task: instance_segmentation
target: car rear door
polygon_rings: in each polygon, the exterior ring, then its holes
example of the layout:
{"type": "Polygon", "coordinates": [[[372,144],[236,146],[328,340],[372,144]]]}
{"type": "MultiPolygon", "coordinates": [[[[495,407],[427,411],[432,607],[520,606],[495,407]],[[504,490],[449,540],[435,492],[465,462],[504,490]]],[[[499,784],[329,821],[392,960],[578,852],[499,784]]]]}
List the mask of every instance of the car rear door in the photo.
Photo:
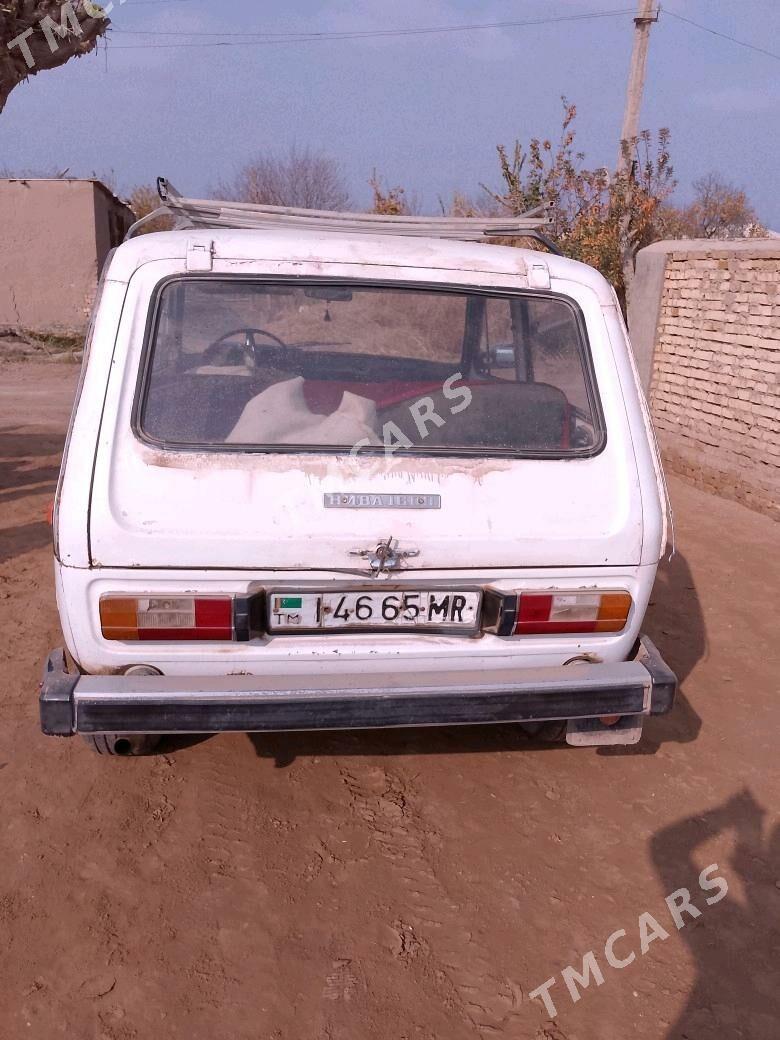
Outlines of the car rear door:
{"type": "MultiPolygon", "coordinates": [[[[92,565],[115,567],[334,570],[366,567],[357,555],[392,537],[415,569],[530,568],[636,565],[640,562],[643,538],[641,492],[620,379],[597,295],[586,285],[561,281],[553,288],[576,308],[587,330],[587,349],[598,400],[600,432],[592,451],[549,457],[514,457],[443,452],[358,454],[280,450],[254,451],[171,447],[145,438],[135,422],[148,321],[148,301],[162,277],[182,272],[179,263],[162,261],[144,265],[132,278],[118,338],[97,450],[89,522],[92,565]]],[[[361,278],[389,281],[410,275],[391,268],[361,270],[361,278]]],[[[380,405],[397,417],[418,392],[388,403],[386,390],[380,405]]],[[[355,274],[340,265],[312,265],[311,276],[355,274]]],[[[305,264],[274,266],[275,275],[306,276],[305,264]]],[[[234,276],[237,266],[222,259],[215,272],[234,276]]],[[[439,272],[427,278],[452,286],[452,275],[439,272]]],[[[469,273],[469,284],[489,283],[489,278],[469,273]]],[[[461,385],[476,382],[464,373],[461,385]]]]}

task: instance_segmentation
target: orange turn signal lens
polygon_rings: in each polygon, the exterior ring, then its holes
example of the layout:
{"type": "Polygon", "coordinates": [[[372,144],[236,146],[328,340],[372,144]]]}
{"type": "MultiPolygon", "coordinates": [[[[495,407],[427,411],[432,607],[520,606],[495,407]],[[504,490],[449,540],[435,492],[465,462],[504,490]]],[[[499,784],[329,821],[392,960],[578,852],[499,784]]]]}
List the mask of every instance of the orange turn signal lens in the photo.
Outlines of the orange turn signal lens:
{"type": "Polygon", "coordinates": [[[102,597],[99,606],[102,634],[106,639],[119,640],[138,640],[137,607],[137,599],[110,597],[102,597]]]}
{"type": "Polygon", "coordinates": [[[602,632],[619,632],[625,627],[631,607],[631,596],[626,592],[602,593],[598,614],[595,631],[602,632]]]}
{"type": "Polygon", "coordinates": [[[105,639],[134,641],[231,640],[235,639],[233,597],[181,597],[177,596],[125,597],[108,595],[100,598],[99,609],[102,633],[105,639]]]}

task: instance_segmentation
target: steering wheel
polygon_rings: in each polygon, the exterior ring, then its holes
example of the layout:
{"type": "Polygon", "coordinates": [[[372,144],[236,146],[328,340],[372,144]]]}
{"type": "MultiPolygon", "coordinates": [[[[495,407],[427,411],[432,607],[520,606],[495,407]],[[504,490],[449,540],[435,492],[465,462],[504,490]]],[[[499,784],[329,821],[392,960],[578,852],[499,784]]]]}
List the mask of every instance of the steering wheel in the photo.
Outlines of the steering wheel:
{"type": "Polygon", "coordinates": [[[257,327],[240,327],[224,334],[208,346],[204,352],[203,361],[209,364],[220,360],[220,352],[224,350],[223,343],[240,334],[244,335],[244,342],[240,345],[245,357],[232,353],[228,353],[228,357],[223,359],[223,363],[237,365],[243,363],[244,358],[250,358],[253,366],[257,365],[257,347],[255,336],[263,336],[275,343],[277,348],[268,348],[263,351],[264,355],[273,363],[278,363],[285,359],[289,360],[290,354],[294,348],[290,348],[286,343],[273,333],[257,327]],[[229,360],[232,356],[236,360],[229,360]]]}

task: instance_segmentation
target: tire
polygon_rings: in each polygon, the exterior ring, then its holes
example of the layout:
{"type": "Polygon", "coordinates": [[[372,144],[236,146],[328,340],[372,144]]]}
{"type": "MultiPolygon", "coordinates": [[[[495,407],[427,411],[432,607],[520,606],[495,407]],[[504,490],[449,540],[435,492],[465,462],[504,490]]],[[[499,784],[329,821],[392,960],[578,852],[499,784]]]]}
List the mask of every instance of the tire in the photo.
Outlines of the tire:
{"type": "Polygon", "coordinates": [[[83,741],[94,751],[99,754],[122,757],[133,757],[149,755],[154,752],[161,738],[157,735],[135,734],[115,734],[107,733],[94,735],[82,734],[83,741]]]}
{"type": "Polygon", "coordinates": [[[565,743],[567,724],[566,719],[532,723],[520,723],[521,728],[532,741],[547,744],[554,744],[565,743]]]}

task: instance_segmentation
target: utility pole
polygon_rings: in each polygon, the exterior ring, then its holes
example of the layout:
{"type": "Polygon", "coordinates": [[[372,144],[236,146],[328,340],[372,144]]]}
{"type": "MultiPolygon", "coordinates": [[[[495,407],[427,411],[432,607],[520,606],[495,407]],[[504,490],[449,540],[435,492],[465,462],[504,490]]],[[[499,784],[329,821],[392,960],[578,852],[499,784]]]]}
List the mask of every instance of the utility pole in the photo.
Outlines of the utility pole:
{"type": "Polygon", "coordinates": [[[654,0],[638,0],[638,10],[634,20],[635,30],[616,176],[624,179],[622,212],[619,224],[619,244],[625,292],[623,304],[627,311],[633,282],[636,247],[631,228],[631,213],[633,161],[632,149],[639,134],[639,119],[646,72],[646,66],[651,26],[658,18],[658,10],[654,8],[654,0]]]}
{"type": "Polygon", "coordinates": [[[633,141],[639,136],[639,118],[646,71],[646,64],[649,45],[650,31],[652,24],[658,20],[658,10],[654,8],[654,0],[638,0],[638,10],[635,19],[635,32],[628,83],[617,170],[620,175],[631,165],[630,150],[633,141]]]}

